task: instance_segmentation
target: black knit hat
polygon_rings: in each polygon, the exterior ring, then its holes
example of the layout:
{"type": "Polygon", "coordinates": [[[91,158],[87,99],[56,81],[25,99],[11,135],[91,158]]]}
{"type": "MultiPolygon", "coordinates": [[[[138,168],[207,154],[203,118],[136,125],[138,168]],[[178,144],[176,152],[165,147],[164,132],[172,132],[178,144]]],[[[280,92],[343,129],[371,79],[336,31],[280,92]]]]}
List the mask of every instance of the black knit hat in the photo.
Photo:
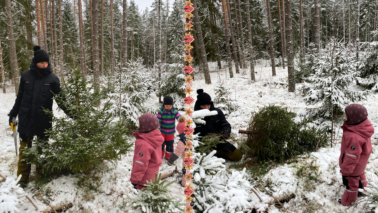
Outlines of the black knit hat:
{"type": "Polygon", "coordinates": [[[167,97],[164,97],[163,101],[163,105],[173,105],[173,98],[169,96],[165,96],[167,97]]]}
{"type": "Polygon", "coordinates": [[[204,93],[203,89],[198,89],[197,92],[198,96],[197,94],[197,102],[195,102],[199,105],[197,106],[206,105],[211,105],[212,103],[210,95],[209,95],[206,93],[204,93]]]}
{"type": "Polygon", "coordinates": [[[34,46],[33,48],[34,52],[34,56],[33,60],[35,64],[42,62],[49,62],[49,57],[47,53],[43,50],[41,50],[40,46],[34,46]]]}

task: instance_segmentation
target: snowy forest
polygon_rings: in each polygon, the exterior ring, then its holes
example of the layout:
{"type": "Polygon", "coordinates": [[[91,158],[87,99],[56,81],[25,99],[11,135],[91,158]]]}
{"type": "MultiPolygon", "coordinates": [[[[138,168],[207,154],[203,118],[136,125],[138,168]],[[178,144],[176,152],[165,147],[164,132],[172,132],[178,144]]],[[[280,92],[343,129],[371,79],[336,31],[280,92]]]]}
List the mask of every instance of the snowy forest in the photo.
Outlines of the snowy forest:
{"type": "Polygon", "coordinates": [[[205,213],[270,212],[378,212],[378,143],[378,136],[374,130],[378,125],[378,13],[378,0],[156,0],[147,8],[141,8],[135,0],[0,0],[0,7],[0,145],[0,213],[33,212],[162,212],[201,212],[205,213]],[[163,147],[151,145],[149,152],[137,144],[146,137],[142,132],[143,116],[151,115],[160,125],[146,135],[155,131],[164,137],[163,147]],[[157,170],[144,186],[135,183],[135,172],[144,156],[149,158],[150,165],[157,152],[159,156],[157,170]],[[164,131],[167,112],[173,112],[173,146],[164,131]],[[189,43],[185,40],[190,31],[194,39],[189,43]],[[194,128],[193,138],[188,136],[188,127],[194,128]],[[190,4],[194,9],[191,14],[185,11],[190,4]],[[34,69],[39,70],[35,77],[28,73],[34,69]],[[188,161],[191,157],[193,162],[188,173],[188,161]],[[37,120],[47,120],[43,128],[37,120]],[[184,184],[185,180],[191,180],[189,187],[184,184]],[[40,67],[41,62],[48,62],[44,68],[40,67]],[[192,189],[193,193],[189,200],[187,195],[192,189]],[[187,150],[181,155],[177,149],[187,150]],[[223,151],[226,146],[234,151],[223,151]],[[185,108],[195,103],[194,108],[185,108]],[[190,92],[194,99],[188,99],[190,92]],[[188,211],[188,204],[194,211],[188,211]]]}

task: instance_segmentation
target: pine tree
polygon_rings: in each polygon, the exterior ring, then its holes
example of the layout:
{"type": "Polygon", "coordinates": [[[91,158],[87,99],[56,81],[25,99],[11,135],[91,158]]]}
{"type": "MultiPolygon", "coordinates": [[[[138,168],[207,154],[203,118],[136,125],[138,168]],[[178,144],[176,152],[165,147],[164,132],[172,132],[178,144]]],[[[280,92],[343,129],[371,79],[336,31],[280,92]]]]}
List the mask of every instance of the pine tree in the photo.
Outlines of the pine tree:
{"type": "Polygon", "coordinates": [[[227,116],[231,114],[232,112],[236,110],[237,106],[235,102],[230,99],[230,89],[226,87],[225,82],[220,80],[217,85],[215,89],[215,92],[216,96],[214,99],[214,104],[216,104],[217,108],[221,109],[224,113],[227,116]]]}
{"type": "Polygon", "coordinates": [[[111,100],[103,93],[93,92],[93,86],[89,86],[87,80],[83,78],[80,70],[74,69],[68,79],[63,85],[62,96],[58,95],[55,97],[57,102],[65,105],[73,119],[66,117],[56,117],[49,110],[44,111],[53,118],[53,129],[45,131],[49,138],[49,142],[39,141],[31,148],[26,150],[27,161],[42,168],[44,175],[60,174],[62,172],[86,172],[101,164],[104,160],[111,161],[117,160],[119,156],[126,153],[132,145],[126,136],[127,130],[124,122],[120,121],[116,122],[112,122],[112,114],[110,113],[112,105],[111,100]],[[96,103],[103,102],[99,107],[95,107],[96,103]]]}

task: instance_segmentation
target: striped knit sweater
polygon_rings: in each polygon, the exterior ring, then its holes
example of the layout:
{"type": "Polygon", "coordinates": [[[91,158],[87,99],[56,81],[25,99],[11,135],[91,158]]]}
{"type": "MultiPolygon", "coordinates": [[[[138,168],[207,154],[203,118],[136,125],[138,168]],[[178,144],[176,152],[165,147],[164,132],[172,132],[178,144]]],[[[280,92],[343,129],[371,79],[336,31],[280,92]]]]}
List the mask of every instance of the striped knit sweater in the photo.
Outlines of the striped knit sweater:
{"type": "Polygon", "coordinates": [[[159,129],[161,132],[162,133],[166,135],[173,135],[175,132],[175,119],[177,119],[181,116],[179,112],[174,108],[172,107],[173,108],[169,111],[166,111],[164,107],[164,105],[162,105],[157,115],[157,117],[159,121],[159,129]]]}

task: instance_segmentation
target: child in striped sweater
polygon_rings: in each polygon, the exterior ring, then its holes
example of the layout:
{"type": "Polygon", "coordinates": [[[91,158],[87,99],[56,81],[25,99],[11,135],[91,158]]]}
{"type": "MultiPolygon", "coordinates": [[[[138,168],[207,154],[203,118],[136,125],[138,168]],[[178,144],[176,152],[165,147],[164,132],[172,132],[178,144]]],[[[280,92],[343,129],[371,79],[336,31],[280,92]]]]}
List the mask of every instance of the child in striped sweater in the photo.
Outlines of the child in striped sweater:
{"type": "Polygon", "coordinates": [[[171,154],[174,150],[174,145],[175,123],[175,119],[177,119],[181,116],[179,112],[173,107],[173,98],[169,96],[165,96],[167,97],[164,97],[163,104],[159,111],[157,115],[157,117],[159,121],[159,130],[161,131],[162,135],[164,138],[164,142],[162,146],[162,158],[164,158],[164,154],[167,160],[170,158],[171,154]],[[164,149],[166,149],[166,153],[165,154],[164,149]]]}

